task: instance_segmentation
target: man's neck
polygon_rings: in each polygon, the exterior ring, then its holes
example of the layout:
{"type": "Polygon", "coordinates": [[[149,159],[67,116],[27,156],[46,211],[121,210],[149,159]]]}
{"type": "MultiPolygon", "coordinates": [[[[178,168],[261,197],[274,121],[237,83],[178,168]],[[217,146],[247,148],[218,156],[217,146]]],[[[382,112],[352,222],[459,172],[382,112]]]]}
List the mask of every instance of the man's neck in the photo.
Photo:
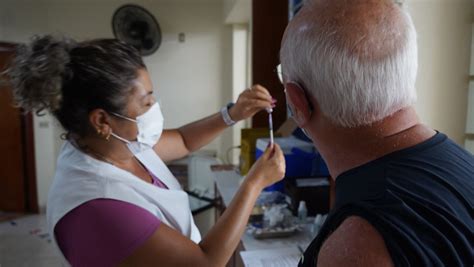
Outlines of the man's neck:
{"type": "Polygon", "coordinates": [[[410,147],[420,143],[428,139],[434,135],[436,132],[420,123],[414,108],[407,108],[399,111],[381,121],[375,123],[369,126],[354,128],[344,128],[336,126],[329,121],[323,118],[317,129],[314,129],[315,136],[313,141],[328,165],[331,176],[335,178],[344,172],[374,160],[395,151],[410,147]]]}

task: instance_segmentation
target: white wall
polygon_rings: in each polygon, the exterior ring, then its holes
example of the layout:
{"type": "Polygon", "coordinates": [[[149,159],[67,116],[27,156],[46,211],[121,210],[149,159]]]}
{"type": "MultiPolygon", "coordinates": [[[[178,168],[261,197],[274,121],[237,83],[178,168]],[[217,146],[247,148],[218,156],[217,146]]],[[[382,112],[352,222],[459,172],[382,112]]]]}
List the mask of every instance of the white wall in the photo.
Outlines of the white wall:
{"type": "Polygon", "coordinates": [[[223,0],[223,10],[224,18],[227,18],[228,16],[231,12],[238,0],[223,0]]]}
{"type": "Polygon", "coordinates": [[[470,59],[472,12],[472,0],[407,0],[406,3],[413,18],[418,33],[419,55],[419,71],[417,83],[418,96],[417,111],[424,122],[434,128],[445,133],[462,146],[464,142],[464,135],[466,124],[468,81],[470,59]]]}
{"type": "MultiPolygon", "coordinates": [[[[239,95],[244,89],[249,87],[248,70],[250,63],[248,56],[250,47],[248,41],[249,33],[248,24],[234,24],[233,27],[232,42],[233,46],[232,55],[232,84],[233,98],[237,99],[239,95]]],[[[243,121],[236,124],[233,128],[233,146],[240,146],[241,134],[241,129],[251,126],[251,120],[243,121]]],[[[233,153],[231,153],[230,162],[238,165],[239,161],[240,150],[236,149],[233,149],[233,153]]]]}
{"type": "MultiPolygon", "coordinates": [[[[230,79],[232,83],[232,87],[231,98],[235,100],[244,89],[250,87],[251,63],[251,53],[250,30],[252,9],[251,4],[252,0],[223,0],[223,11],[225,23],[232,26],[232,49],[227,56],[231,57],[232,66],[230,79]]],[[[251,119],[239,122],[230,129],[225,132],[222,139],[223,145],[221,150],[224,154],[220,157],[227,163],[232,164],[239,164],[240,146],[241,134],[241,129],[250,127],[251,123],[251,119]]]]}
{"type": "MultiPolygon", "coordinates": [[[[33,34],[53,33],[57,32],[64,33],[81,40],[102,37],[112,37],[111,20],[113,13],[120,5],[131,2],[140,4],[153,13],[160,24],[163,34],[163,43],[159,50],[153,55],[145,58],[155,88],[155,92],[161,100],[165,121],[165,128],[176,127],[211,114],[217,112],[220,107],[231,100],[231,89],[230,72],[231,56],[226,57],[222,56],[231,53],[231,27],[224,25],[222,2],[215,0],[185,1],[173,1],[166,0],[146,1],[109,0],[95,1],[81,0],[73,1],[41,0],[29,0],[11,1],[7,0],[0,3],[0,41],[25,42],[33,34]],[[185,33],[186,39],[185,43],[179,43],[177,35],[181,32],[185,33]]],[[[48,189],[53,177],[57,152],[61,143],[59,136],[62,131],[57,127],[51,127],[52,120],[50,117],[35,118],[35,132],[39,205],[43,208],[46,203],[48,189]],[[44,128],[38,127],[39,123],[47,121],[50,127],[44,128]]],[[[218,139],[204,149],[219,151],[227,143],[218,139]]]]}
{"type": "Polygon", "coordinates": [[[252,0],[223,0],[225,22],[229,24],[245,24],[250,22],[251,18],[251,10],[252,0]]]}

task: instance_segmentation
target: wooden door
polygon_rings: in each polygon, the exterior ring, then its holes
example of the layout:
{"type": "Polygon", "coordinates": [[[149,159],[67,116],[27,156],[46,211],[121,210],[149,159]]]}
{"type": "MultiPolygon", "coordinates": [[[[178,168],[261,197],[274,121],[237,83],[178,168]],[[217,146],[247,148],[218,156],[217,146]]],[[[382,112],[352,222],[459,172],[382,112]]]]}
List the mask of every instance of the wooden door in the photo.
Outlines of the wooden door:
{"type": "MultiPolygon", "coordinates": [[[[33,126],[31,114],[23,114],[22,110],[14,106],[11,88],[6,80],[6,78],[3,74],[0,79],[0,186],[0,210],[12,212],[38,212],[37,202],[33,136],[33,126]]],[[[14,54],[15,45],[11,44],[0,43],[0,73],[4,72],[14,54]]]]}
{"type": "MultiPolygon", "coordinates": [[[[277,75],[276,68],[279,63],[279,56],[280,46],[283,34],[288,23],[288,0],[252,0],[252,70],[253,84],[260,84],[266,87],[270,92],[272,96],[278,100],[277,105],[273,113],[273,121],[274,129],[278,129],[287,119],[284,89],[277,75]]],[[[268,127],[268,115],[263,111],[255,115],[252,119],[252,128],[268,127]]]]}

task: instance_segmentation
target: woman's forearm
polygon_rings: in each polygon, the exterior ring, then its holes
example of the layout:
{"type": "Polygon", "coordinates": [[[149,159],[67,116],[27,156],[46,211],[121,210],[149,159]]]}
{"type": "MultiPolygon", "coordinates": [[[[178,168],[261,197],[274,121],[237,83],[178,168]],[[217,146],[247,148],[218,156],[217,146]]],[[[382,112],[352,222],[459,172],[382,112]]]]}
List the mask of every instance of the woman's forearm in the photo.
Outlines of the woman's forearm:
{"type": "Polygon", "coordinates": [[[124,266],[150,266],[154,265],[180,267],[194,266],[217,267],[225,266],[235,250],[243,233],[252,209],[257,199],[263,188],[282,179],[285,171],[285,166],[283,153],[278,145],[274,144],[268,148],[252,167],[246,177],[233,199],[221,217],[199,244],[194,243],[184,234],[170,227],[166,224],[162,224],[148,240],[129,257],[123,263],[124,266]]]}
{"type": "MultiPolygon", "coordinates": [[[[190,153],[195,151],[211,142],[216,137],[225,129],[228,127],[224,121],[220,113],[215,114],[193,123],[183,126],[177,130],[182,134],[185,145],[190,153]]],[[[230,116],[233,121],[237,122],[251,117],[261,110],[275,107],[276,100],[273,100],[268,91],[263,87],[259,85],[254,85],[251,89],[247,89],[239,95],[237,102],[228,111],[230,116]]]]}
{"type": "Polygon", "coordinates": [[[210,266],[224,266],[236,248],[244,231],[250,215],[256,201],[262,189],[262,187],[254,183],[249,182],[246,180],[242,184],[237,193],[223,214],[215,225],[199,244],[209,261],[210,266]]]}
{"type": "Polygon", "coordinates": [[[170,129],[164,130],[159,142],[154,148],[156,152],[161,158],[163,161],[168,162],[182,158],[208,144],[227,128],[227,126],[219,112],[198,121],[190,123],[177,129],[170,129]]]}
{"type": "Polygon", "coordinates": [[[195,151],[210,143],[228,127],[224,121],[222,117],[221,113],[216,113],[212,115],[205,118],[181,127],[178,130],[181,135],[182,135],[184,144],[189,152],[195,151]]]}
{"type": "MultiPolygon", "coordinates": [[[[169,161],[175,159],[183,157],[190,153],[199,149],[208,144],[212,141],[228,127],[223,118],[220,112],[219,112],[200,120],[175,129],[166,131],[162,139],[156,148],[157,153],[163,158],[169,161]]],[[[275,107],[275,102],[266,89],[258,85],[254,85],[251,89],[247,89],[239,95],[237,102],[228,110],[230,118],[236,122],[250,118],[260,111],[266,108],[271,108],[275,107]]]]}

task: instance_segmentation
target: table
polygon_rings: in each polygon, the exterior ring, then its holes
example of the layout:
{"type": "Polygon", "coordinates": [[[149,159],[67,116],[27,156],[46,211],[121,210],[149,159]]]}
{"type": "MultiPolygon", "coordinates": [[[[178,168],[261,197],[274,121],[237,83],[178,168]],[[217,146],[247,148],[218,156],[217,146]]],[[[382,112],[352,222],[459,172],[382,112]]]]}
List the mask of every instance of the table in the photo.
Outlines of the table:
{"type": "MultiPolygon", "coordinates": [[[[241,239],[241,243],[233,258],[228,266],[245,266],[239,254],[240,251],[274,250],[278,250],[291,248],[299,251],[306,248],[313,239],[310,229],[310,225],[307,225],[304,230],[293,236],[286,238],[270,239],[258,240],[246,232],[241,239]]],[[[233,197],[239,188],[242,177],[234,166],[230,165],[222,165],[218,166],[211,166],[215,177],[216,190],[221,196],[223,208],[227,207],[230,203],[233,197]]],[[[307,221],[312,221],[310,217],[307,221]]]]}

